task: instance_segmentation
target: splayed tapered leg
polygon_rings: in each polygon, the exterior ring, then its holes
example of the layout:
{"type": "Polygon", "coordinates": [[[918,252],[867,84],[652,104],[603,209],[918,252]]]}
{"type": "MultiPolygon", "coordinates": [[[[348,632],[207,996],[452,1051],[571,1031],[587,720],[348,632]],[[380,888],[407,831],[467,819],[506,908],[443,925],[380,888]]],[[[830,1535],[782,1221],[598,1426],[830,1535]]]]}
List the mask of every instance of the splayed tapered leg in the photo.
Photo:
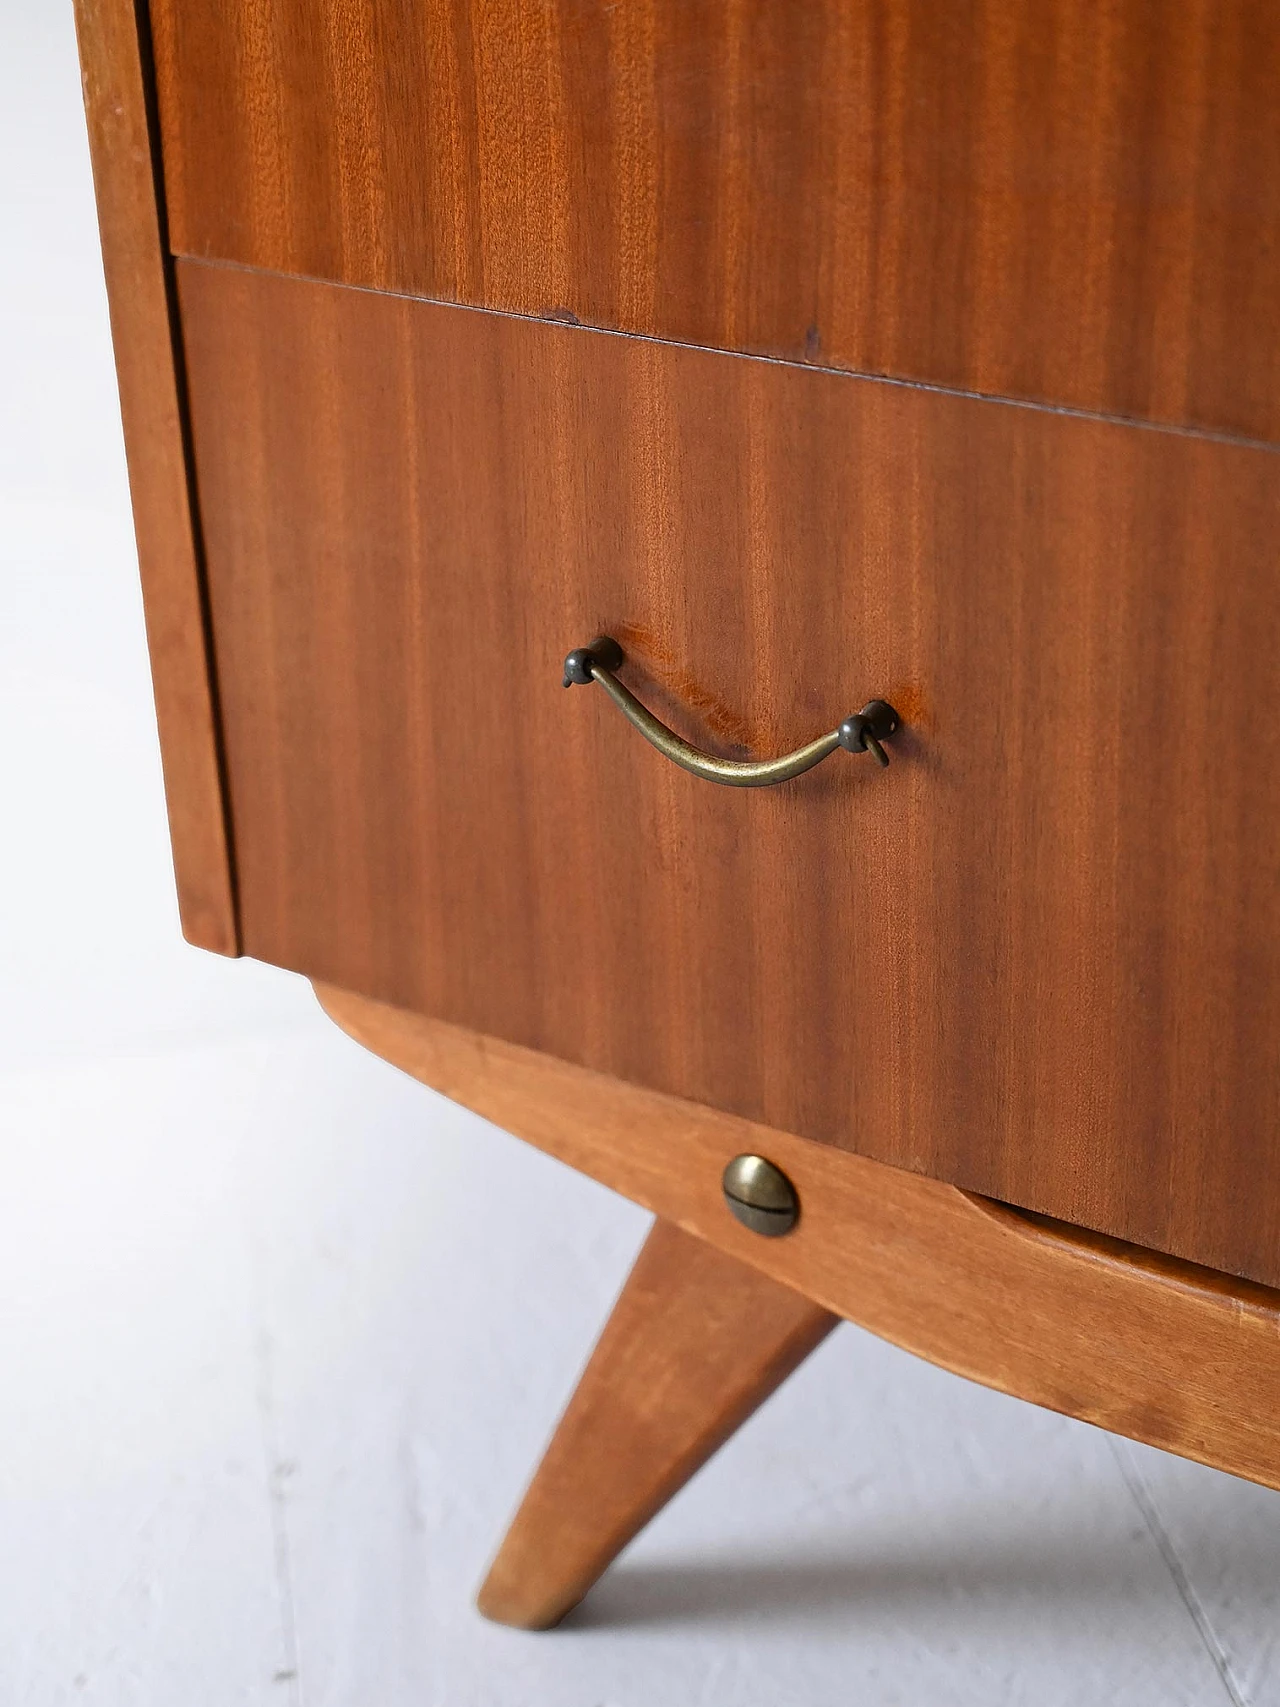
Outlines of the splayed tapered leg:
{"type": "Polygon", "coordinates": [[[822,1340],[839,1319],[789,1289],[667,1222],[654,1225],[480,1591],[478,1604],[485,1617],[532,1630],[554,1626],[581,1599],[617,1554],[822,1340]]]}

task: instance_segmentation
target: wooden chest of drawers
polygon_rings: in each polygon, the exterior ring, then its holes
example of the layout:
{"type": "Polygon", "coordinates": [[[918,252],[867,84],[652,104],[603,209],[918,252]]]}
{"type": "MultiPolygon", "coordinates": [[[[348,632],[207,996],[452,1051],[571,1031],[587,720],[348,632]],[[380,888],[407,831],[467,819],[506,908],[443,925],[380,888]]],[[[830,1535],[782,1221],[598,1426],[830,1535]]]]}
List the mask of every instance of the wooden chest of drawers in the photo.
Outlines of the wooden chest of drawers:
{"type": "Polygon", "coordinates": [[[143,30],[126,0],[80,0],[81,38],[183,916],[191,940],[306,973],[338,1021],[389,1058],[656,1209],[660,1223],[485,1592],[494,1616],[548,1623],[841,1313],[977,1378],[1278,1485],[1280,1480],[1280,732],[1280,322],[1280,15],[1259,0],[1197,10],[1162,0],[938,6],[915,0],[769,5],[430,0],[153,2],[143,30]],[[599,687],[563,692],[564,655],[604,634],[620,645],[615,679],[722,772],[803,746],[872,700],[890,704],[881,769],[865,740],[774,787],[721,788],[648,744],[599,687]],[[799,1191],[800,1221],[786,1239],[761,1239],[728,1215],[719,1176],[734,1154],[762,1155],[799,1191]],[[660,1417],[635,1407],[646,1356],[671,1376],[660,1417]],[[629,1444],[592,1458],[602,1428],[629,1444]]]}

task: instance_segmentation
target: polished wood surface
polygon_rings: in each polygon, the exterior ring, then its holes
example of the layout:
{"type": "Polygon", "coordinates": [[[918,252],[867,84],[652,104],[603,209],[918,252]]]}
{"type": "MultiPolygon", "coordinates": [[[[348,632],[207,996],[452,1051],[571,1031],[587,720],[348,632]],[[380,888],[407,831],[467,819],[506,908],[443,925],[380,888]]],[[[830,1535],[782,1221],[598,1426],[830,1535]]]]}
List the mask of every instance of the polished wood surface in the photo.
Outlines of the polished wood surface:
{"type": "Polygon", "coordinates": [[[182,925],[188,941],[225,954],[237,954],[237,930],[196,522],[189,489],[180,357],[175,347],[168,257],[157,183],[144,60],[134,0],[75,0],[85,102],[143,593],[166,794],[182,925]]]}
{"type": "Polygon", "coordinates": [[[423,1082],[829,1310],[945,1368],[1008,1393],[1270,1486],[1280,1485],[1280,1293],[994,1205],[934,1181],[612,1079],[521,1048],[328,988],[317,988],[326,1012],[357,1041],[423,1082]],[[800,1193],[801,1217],[793,1234],[768,1240],[741,1227],[724,1206],[719,1179],[727,1160],[742,1152],[762,1153],[787,1172],[800,1193]]]}
{"type": "Polygon", "coordinates": [[[247,951],[314,977],[1225,1270],[1280,1283],[1280,720],[1280,460],[1272,452],[186,262],[180,268],[247,951]],[[879,693],[906,717],[887,772],[844,752],[785,787],[738,792],[685,775],[645,744],[596,686],[561,690],[563,653],[604,629],[628,648],[622,677],[684,735],[730,756],[789,751],[879,693]]]}
{"type": "Polygon", "coordinates": [[[615,1557],[836,1325],[839,1318],[765,1275],[667,1222],[654,1225],[477,1598],[481,1613],[498,1622],[536,1630],[553,1627],[577,1604],[615,1557]]]}
{"type": "Polygon", "coordinates": [[[863,0],[397,0],[334,4],[313,0],[152,0],[174,244],[183,253],[845,368],[1275,439],[1280,426],[1280,9],[1270,0],[863,0]]]}

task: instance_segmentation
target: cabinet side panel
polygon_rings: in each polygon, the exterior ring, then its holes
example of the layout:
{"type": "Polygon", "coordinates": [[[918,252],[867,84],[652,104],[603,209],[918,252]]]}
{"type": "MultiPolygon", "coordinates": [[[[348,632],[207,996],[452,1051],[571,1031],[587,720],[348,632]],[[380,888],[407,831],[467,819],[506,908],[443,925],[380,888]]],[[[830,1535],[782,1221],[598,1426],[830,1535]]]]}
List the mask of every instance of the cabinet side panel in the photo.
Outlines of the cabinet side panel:
{"type": "Polygon", "coordinates": [[[183,932],[197,946],[233,956],[239,952],[228,817],[225,808],[214,678],[184,424],[182,385],[147,97],[145,46],[133,0],[76,0],[77,31],[155,697],[169,822],[183,932]]]}

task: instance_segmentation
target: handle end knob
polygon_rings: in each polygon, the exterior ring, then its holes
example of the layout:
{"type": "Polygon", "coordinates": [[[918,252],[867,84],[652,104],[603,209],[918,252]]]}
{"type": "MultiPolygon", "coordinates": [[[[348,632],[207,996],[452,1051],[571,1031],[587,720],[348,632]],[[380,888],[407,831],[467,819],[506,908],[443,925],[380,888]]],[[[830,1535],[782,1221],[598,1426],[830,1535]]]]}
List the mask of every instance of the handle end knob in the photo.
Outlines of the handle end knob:
{"type": "Polygon", "coordinates": [[[567,655],[564,663],[563,686],[568,688],[574,685],[590,685],[593,680],[592,667],[596,666],[611,672],[617,670],[624,661],[624,654],[619,644],[609,636],[600,636],[584,647],[575,648],[567,655]]]}
{"type": "Polygon", "coordinates": [[[870,752],[881,766],[887,768],[889,759],[881,743],[895,733],[900,726],[900,720],[895,709],[884,700],[876,699],[869,702],[857,713],[845,719],[837,732],[840,746],[850,752],[870,752]]]}

